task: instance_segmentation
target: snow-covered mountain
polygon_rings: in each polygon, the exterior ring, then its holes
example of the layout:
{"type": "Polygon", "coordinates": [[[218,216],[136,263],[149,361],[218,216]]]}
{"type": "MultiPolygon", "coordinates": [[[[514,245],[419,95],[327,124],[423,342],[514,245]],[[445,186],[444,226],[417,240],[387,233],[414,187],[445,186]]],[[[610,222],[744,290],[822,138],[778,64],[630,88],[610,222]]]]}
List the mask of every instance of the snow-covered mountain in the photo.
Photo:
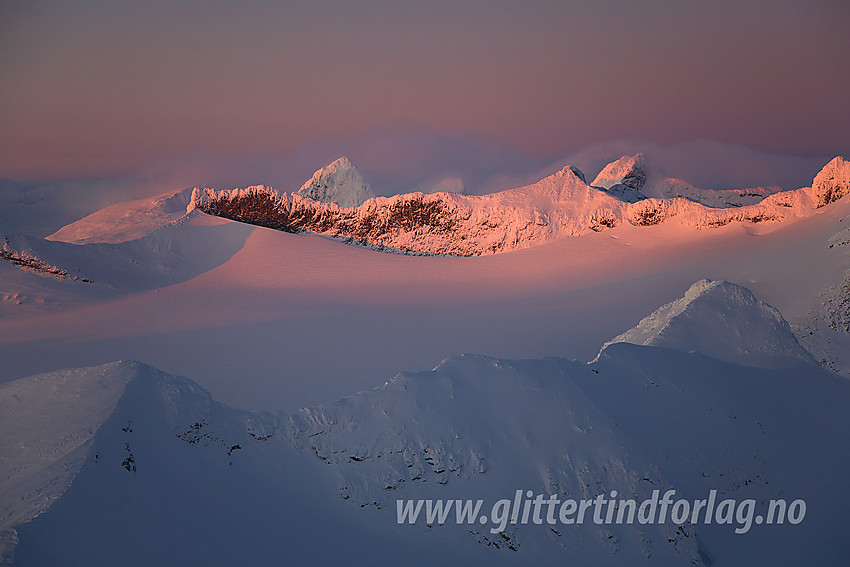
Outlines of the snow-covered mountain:
{"type": "MultiPolygon", "coordinates": [[[[51,239],[42,239],[23,234],[0,235],[0,260],[5,260],[0,270],[7,269],[9,264],[27,272],[71,285],[81,290],[88,288],[91,294],[107,294],[116,289],[126,291],[153,288],[189,279],[224,262],[238,250],[251,228],[213,218],[196,211],[185,213],[185,207],[181,213],[169,213],[164,216],[174,219],[135,239],[125,241],[116,235],[117,243],[92,242],[84,245],[74,244],[51,239]]],[[[80,225],[65,235],[75,234],[83,240],[88,240],[87,233],[97,242],[105,233],[87,231],[95,229],[95,222],[80,225]]],[[[119,233],[146,231],[149,227],[140,228],[135,221],[124,227],[119,227],[119,233]]],[[[9,292],[1,284],[0,291],[9,292]]],[[[151,218],[141,213],[140,218],[151,218]]]]}
{"type": "Polygon", "coordinates": [[[167,193],[157,197],[113,205],[70,224],[50,235],[48,239],[73,243],[117,243],[131,240],[167,224],[181,222],[185,213],[197,208],[208,213],[283,230],[317,232],[377,249],[429,254],[480,255],[525,248],[549,241],[605,230],[625,223],[643,227],[671,221],[690,229],[712,228],[738,222],[774,225],[788,219],[804,217],[848,193],[850,165],[838,156],[820,171],[812,187],[774,193],[767,190],[701,190],[674,178],[665,178],[647,166],[643,155],[626,156],[606,166],[590,185],[581,171],[571,165],[535,184],[482,196],[466,196],[458,179],[443,180],[426,192],[374,198],[361,176],[345,157],[318,171],[295,195],[261,186],[230,190],[194,189],[167,193]]]}
{"type": "Polygon", "coordinates": [[[140,238],[161,227],[179,221],[185,216],[191,195],[191,189],[184,189],[149,198],[129,201],[112,205],[67,225],[50,235],[45,239],[76,244],[103,243],[120,243],[140,238]]]}
{"type": "MultiPolygon", "coordinates": [[[[85,379],[90,375],[134,375],[104,423],[95,429],[93,438],[85,443],[84,461],[70,486],[63,486],[47,512],[5,533],[5,557],[18,565],[175,565],[272,564],[284,559],[300,564],[333,563],[341,550],[385,564],[404,551],[403,542],[393,543],[392,535],[375,531],[371,517],[344,505],[337,495],[322,489],[324,470],[297,456],[278,426],[278,416],[233,409],[213,401],[207,392],[192,382],[132,361],[71,372],[67,375],[79,378],[78,397],[63,404],[41,404],[57,411],[58,418],[87,404],[79,400],[98,387],[85,379]],[[335,546],[326,545],[329,533],[334,535],[335,546]]],[[[14,423],[2,433],[22,444],[39,438],[41,425],[20,407],[37,403],[34,392],[8,416],[14,423]]],[[[51,375],[30,378],[49,388],[51,375]]],[[[28,505],[25,500],[9,502],[18,511],[28,505]]],[[[425,556],[426,543],[417,545],[425,556]]]]}
{"type": "Polygon", "coordinates": [[[683,198],[703,204],[709,207],[726,208],[756,204],[779,189],[764,188],[762,187],[737,190],[708,190],[697,188],[683,180],[664,176],[656,170],[648,166],[644,154],[640,153],[632,156],[625,156],[605,166],[593,181],[592,186],[602,188],[608,193],[627,202],[633,203],[647,198],[664,199],[683,198]]]}
{"type": "MultiPolygon", "coordinates": [[[[92,439],[101,425],[108,419],[122,395],[126,384],[136,376],[138,365],[115,363],[96,368],[61,371],[0,384],[0,532],[32,519],[50,507],[72,482],[89,453],[92,439]]],[[[0,549],[4,546],[0,536],[0,549]]]]}
{"type": "Polygon", "coordinates": [[[850,192],[850,163],[840,157],[836,157],[825,166],[815,177],[812,186],[818,199],[817,207],[821,207],[836,201],[850,192]]]}
{"type": "Polygon", "coordinates": [[[195,190],[191,201],[198,209],[215,215],[291,231],[309,231],[352,239],[379,247],[434,254],[474,255],[516,249],[554,238],[580,234],[584,226],[613,226],[618,221],[604,212],[615,209],[620,202],[600,191],[587,186],[569,167],[533,185],[484,196],[473,196],[442,193],[432,194],[414,193],[371,199],[359,207],[344,209],[333,204],[319,203],[262,186],[230,191],[195,190]]]}
{"type": "Polygon", "coordinates": [[[477,255],[522,249],[549,241],[605,230],[626,223],[638,226],[650,226],[665,222],[672,222],[691,229],[720,227],[734,222],[779,223],[788,219],[805,217],[850,191],[850,165],[838,156],[819,173],[812,187],[770,194],[753,204],[721,208],[700,203],[710,191],[697,191],[686,198],[665,190],[663,197],[629,198],[647,186],[642,155],[621,159],[603,170],[605,183],[616,181],[613,193],[587,184],[582,173],[573,167],[567,167],[535,184],[482,196],[414,193],[370,199],[358,207],[342,208],[332,203],[321,203],[261,186],[225,191],[194,189],[189,206],[215,215],[287,231],[309,231],[355,241],[378,248],[430,254],[477,255]]]}
{"type": "MultiPolygon", "coordinates": [[[[819,176],[816,189],[786,192],[781,210],[796,222],[728,224],[719,230],[696,230],[673,219],[650,226],[625,223],[574,238],[541,240],[521,253],[489,255],[472,261],[454,258],[424,260],[345,247],[323,238],[267,230],[194,211],[140,239],[114,244],[74,245],[22,235],[0,236],[0,359],[0,376],[6,378],[124,358],[145,360],[170,371],[188,374],[233,404],[265,408],[270,402],[256,392],[270,391],[296,405],[369,387],[400,368],[424,368],[460,351],[523,357],[564,353],[586,360],[595,356],[601,344],[651,313],[649,307],[671,301],[689,282],[706,277],[744,283],[787,313],[799,340],[825,365],[845,374],[850,368],[850,336],[841,324],[846,292],[848,199],[816,208],[828,191],[840,194],[843,160],[834,160],[835,172],[819,176]],[[207,349],[204,344],[236,344],[244,352],[274,336],[291,337],[265,352],[268,357],[252,362],[251,373],[262,389],[239,389],[228,378],[237,371],[226,349],[207,349]],[[279,378],[274,369],[284,367],[304,378],[298,385],[279,378]],[[346,358],[323,356],[326,341],[345,349],[346,358]],[[188,342],[173,349],[171,334],[178,328],[188,342]],[[410,334],[393,332],[401,316],[410,334]],[[83,348],[74,344],[83,333],[93,341],[83,348]],[[247,326],[235,338],[227,331],[232,325],[247,326]],[[794,203],[810,215],[796,218],[794,203]],[[346,346],[354,335],[358,337],[357,348],[346,346]],[[492,305],[512,305],[509,310],[493,310],[492,305]],[[144,320],[145,326],[128,326],[126,322],[144,320]],[[596,298],[595,289],[605,289],[604,299],[596,298]]],[[[573,180],[579,198],[582,191],[616,205],[623,203],[582,183],[575,173],[564,172],[562,181],[573,180]]],[[[521,211],[525,198],[511,190],[499,197],[515,196],[521,211]]],[[[481,235],[498,239],[497,230],[483,227],[481,235]]],[[[425,233],[412,229],[411,239],[425,233]]],[[[739,214],[741,208],[718,211],[739,214]]]]}
{"type": "Polygon", "coordinates": [[[375,196],[369,184],[365,182],[362,176],[347,157],[341,157],[328,165],[316,171],[313,175],[298,191],[298,195],[323,203],[333,203],[343,208],[355,207],[375,196]]]}
{"type": "Polygon", "coordinates": [[[697,282],[679,301],[659,309],[660,333],[649,332],[644,320],[627,337],[666,337],[675,325],[690,332],[662,345],[608,344],[591,365],[559,358],[517,361],[472,355],[449,359],[430,372],[402,373],[382,386],[327,405],[290,412],[250,412],[221,405],[196,384],[137,363],[121,363],[18,380],[0,388],[4,424],[0,443],[25,445],[2,453],[36,455],[30,470],[46,471],[34,486],[54,486],[46,492],[15,485],[15,496],[6,500],[6,542],[17,542],[14,564],[134,565],[231,562],[262,563],[284,556],[302,563],[332,559],[339,550],[370,563],[388,564],[402,557],[412,566],[448,563],[521,565],[566,562],[600,565],[631,565],[649,560],[660,565],[795,564],[808,560],[816,548],[819,564],[839,564],[848,551],[842,523],[850,456],[836,448],[850,443],[850,386],[793,351],[773,350],[774,362],[784,357],[791,367],[741,365],[708,356],[704,345],[745,336],[749,346],[768,345],[788,329],[779,313],[737,285],[697,282]],[[488,505],[519,490],[587,499],[613,491],[642,500],[656,490],[676,489],[678,498],[699,499],[716,489],[721,498],[752,499],[761,507],[771,498],[805,499],[809,510],[802,525],[752,525],[746,536],[734,533],[739,523],[620,525],[508,525],[503,536],[489,532],[490,524],[397,525],[395,499],[482,498],[488,505]],[[52,506],[34,506],[30,493],[51,495],[52,506]],[[60,435],[63,427],[82,432],[69,442],[60,435]],[[710,318],[724,320],[723,339],[710,318]],[[75,455],[71,468],[62,465],[69,450],[75,455]],[[332,532],[336,546],[321,545],[332,532]]]}
{"type": "Polygon", "coordinates": [[[71,224],[47,239],[21,234],[0,235],[0,471],[0,559],[20,564],[267,564],[285,557],[296,563],[445,564],[798,564],[841,564],[850,549],[842,531],[850,458],[838,449],[850,441],[846,410],[850,397],[846,377],[850,366],[848,162],[836,157],[807,188],[770,195],[756,205],[712,208],[685,198],[648,198],[632,203],[587,183],[580,171],[569,167],[532,185],[480,197],[422,193],[372,199],[349,209],[261,187],[225,192],[199,190],[119,205],[71,224]],[[613,490],[639,499],[669,487],[688,500],[705,498],[710,490],[738,500],[805,499],[809,510],[802,525],[753,526],[745,536],[734,533],[737,525],[508,525],[503,535],[491,533],[492,524],[397,525],[395,499],[485,499],[485,507],[520,490],[584,498],[613,490]],[[419,258],[342,246],[326,238],[270,230],[205,214],[202,210],[291,231],[314,231],[402,248],[470,254],[523,249],[476,258],[419,258]]]}
{"type": "Polygon", "coordinates": [[[769,367],[787,366],[791,359],[811,364],[816,361],[800,344],[788,324],[778,310],[756,299],[749,289],[728,282],[705,280],[694,283],[682,298],[661,307],[639,322],[637,326],[607,342],[603,347],[616,343],[628,343],[669,348],[686,352],[699,352],[708,356],[738,364],[769,367]]]}

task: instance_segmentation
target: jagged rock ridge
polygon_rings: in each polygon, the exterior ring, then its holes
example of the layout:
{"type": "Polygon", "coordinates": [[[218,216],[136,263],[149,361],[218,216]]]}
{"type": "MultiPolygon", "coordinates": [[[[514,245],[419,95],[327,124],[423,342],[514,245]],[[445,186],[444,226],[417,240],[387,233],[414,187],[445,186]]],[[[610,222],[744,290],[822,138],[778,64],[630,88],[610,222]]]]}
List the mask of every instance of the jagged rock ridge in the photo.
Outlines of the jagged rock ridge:
{"type": "Polygon", "coordinates": [[[816,179],[815,187],[771,194],[753,204],[723,208],[711,207],[692,199],[680,197],[660,198],[641,195],[648,187],[637,172],[644,161],[633,155],[608,173],[632,184],[612,183],[623,192],[631,192],[628,199],[617,198],[610,189],[604,190],[587,184],[578,170],[570,166],[534,184],[482,196],[413,193],[370,199],[359,206],[344,208],[334,203],[320,203],[297,194],[280,193],[264,185],[226,191],[195,188],[188,208],[197,208],[209,214],[292,232],[308,231],[357,241],[379,248],[387,247],[407,252],[464,255],[489,254],[529,247],[550,240],[600,231],[626,223],[638,226],[651,226],[673,218],[686,227],[697,229],[723,226],[732,222],[777,222],[790,218],[809,216],[817,208],[850,192],[850,165],[839,157],[830,162],[816,179]]]}

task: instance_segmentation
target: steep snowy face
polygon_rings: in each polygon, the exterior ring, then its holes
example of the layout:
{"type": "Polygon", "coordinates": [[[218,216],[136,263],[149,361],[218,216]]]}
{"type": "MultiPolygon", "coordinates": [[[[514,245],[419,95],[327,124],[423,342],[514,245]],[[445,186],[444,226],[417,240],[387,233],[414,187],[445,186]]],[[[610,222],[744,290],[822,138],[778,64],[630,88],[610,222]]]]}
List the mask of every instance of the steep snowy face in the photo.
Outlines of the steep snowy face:
{"type": "MultiPolygon", "coordinates": [[[[443,362],[434,371],[399,375],[382,387],[347,398],[332,406],[309,408],[291,415],[287,430],[294,444],[306,454],[316,456],[339,476],[337,489],[342,498],[360,508],[392,509],[397,498],[439,498],[441,494],[475,493],[483,489],[492,494],[513,494],[517,488],[529,488],[539,493],[588,498],[610,490],[641,497],[670,482],[617,428],[603,405],[585,392],[583,387],[597,377],[583,365],[561,359],[511,361],[466,354],[443,362]]],[[[526,552],[525,548],[545,550],[549,557],[576,554],[575,542],[583,539],[583,549],[577,554],[593,563],[617,553],[632,557],[659,556],[686,562],[698,559],[697,543],[692,531],[681,533],[664,526],[641,527],[619,526],[591,527],[559,526],[553,531],[510,526],[499,536],[490,532],[488,527],[468,527],[472,542],[500,550],[526,552]]]]}
{"type": "Polygon", "coordinates": [[[778,310],[754,297],[749,289],[729,282],[704,279],[693,284],[683,297],[661,307],[640,321],[635,327],[606,343],[603,348],[615,343],[627,343],[668,348],[685,352],[698,352],[717,359],[744,365],[770,368],[787,366],[791,362],[815,363],[814,359],[799,343],[790,327],[778,310]]]}
{"type": "Polygon", "coordinates": [[[593,186],[600,187],[608,189],[617,185],[623,185],[635,191],[642,191],[647,177],[645,158],[644,154],[639,153],[633,156],[624,156],[617,160],[607,165],[597,176],[591,184],[593,186]]]}
{"type": "Polygon", "coordinates": [[[0,385],[0,532],[18,523],[28,521],[49,507],[70,484],[85,460],[89,443],[102,423],[106,421],[123,394],[127,383],[139,375],[141,365],[131,362],[118,362],[92,368],[52,372],[18,380],[0,385]]]}
{"type": "Polygon", "coordinates": [[[341,157],[330,164],[316,171],[311,178],[300,189],[297,194],[323,203],[334,203],[343,208],[355,207],[375,196],[369,184],[365,182],[362,176],[347,157],[341,157]]]}
{"type": "Polygon", "coordinates": [[[838,200],[850,192],[850,163],[839,156],[830,161],[817,175],[814,179],[812,186],[815,192],[818,201],[817,206],[821,207],[838,200]]]}

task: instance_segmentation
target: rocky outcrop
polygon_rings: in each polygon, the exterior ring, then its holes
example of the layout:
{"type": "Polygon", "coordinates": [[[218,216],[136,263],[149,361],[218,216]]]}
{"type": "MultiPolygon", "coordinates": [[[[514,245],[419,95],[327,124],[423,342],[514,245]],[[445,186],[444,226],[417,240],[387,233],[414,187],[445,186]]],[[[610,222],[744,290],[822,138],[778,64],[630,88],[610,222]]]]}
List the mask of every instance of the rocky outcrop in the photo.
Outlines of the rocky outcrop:
{"type": "Polygon", "coordinates": [[[817,175],[814,179],[812,186],[818,199],[817,207],[819,208],[838,200],[850,192],[850,162],[845,161],[842,157],[836,157],[825,166],[817,175]]]}
{"type": "Polygon", "coordinates": [[[588,185],[580,171],[569,166],[535,184],[481,196],[441,193],[436,194],[412,193],[369,199],[356,208],[321,202],[296,194],[281,193],[263,185],[226,191],[194,189],[189,206],[210,214],[290,232],[307,231],[331,236],[383,250],[430,254],[481,255],[525,248],[547,241],[601,231],[627,223],[637,226],[652,226],[673,220],[691,229],[716,228],[733,222],[770,223],[808,216],[817,208],[836,200],[848,192],[850,168],[842,158],[836,158],[816,177],[814,187],[770,194],[762,199],[759,192],[733,191],[739,198],[757,201],[748,205],[729,201],[730,191],[712,193],[681,184],[668,184],[662,193],[671,197],[646,196],[642,191],[658,192],[658,180],[646,173],[643,157],[639,154],[610,165],[604,181],[613,183],[609,188],[588,185]],[[726,207],[706,205],[698,199],[710,201],[725,199],[726,207]]]}

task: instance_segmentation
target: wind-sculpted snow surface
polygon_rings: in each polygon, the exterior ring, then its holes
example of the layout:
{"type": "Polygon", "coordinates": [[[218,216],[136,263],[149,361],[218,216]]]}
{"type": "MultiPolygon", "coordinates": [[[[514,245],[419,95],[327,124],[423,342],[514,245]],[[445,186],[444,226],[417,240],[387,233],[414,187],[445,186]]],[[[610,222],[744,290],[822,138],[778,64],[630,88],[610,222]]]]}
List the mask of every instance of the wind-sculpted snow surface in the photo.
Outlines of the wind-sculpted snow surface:
{"type": "Polygon", "coordinates": [[[357,207],[342,208],[332,203],[320,203],[297,194],[280,193],[263,185],[231,190],[194,189],[189,207],[214,215],[292,232],[306,231],[325,234],[374,247],[414,253],[447,254],[468,256],[502,252],[530,247],[547,241],[601,231],[625,223],[640,226],[650,226],[671,220],[691,229],[719,227],[733,222],[772,223],[811,215],[817,208],[834,201],[850,191],[850,165],[839,157],[830,162],[815,180],[814,187],[754,196],[755,203],[724,208],[707,206],[693,199],[711,192],[706,191],[688,192],[662,191],[659,198],[643,195],[618,195],[617,187],[639,193],[646,179],[628,173],[618,176],[612,190],[589,186],[575,168],[567,167],[535,184],[482,196],[473,196],[443,193],[432,194],[414,193],[370,199],[357,207]],[[636,187],[619,183],[624,180],[636,187]]]}

